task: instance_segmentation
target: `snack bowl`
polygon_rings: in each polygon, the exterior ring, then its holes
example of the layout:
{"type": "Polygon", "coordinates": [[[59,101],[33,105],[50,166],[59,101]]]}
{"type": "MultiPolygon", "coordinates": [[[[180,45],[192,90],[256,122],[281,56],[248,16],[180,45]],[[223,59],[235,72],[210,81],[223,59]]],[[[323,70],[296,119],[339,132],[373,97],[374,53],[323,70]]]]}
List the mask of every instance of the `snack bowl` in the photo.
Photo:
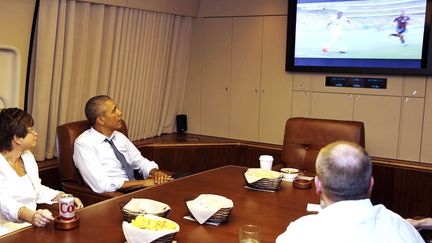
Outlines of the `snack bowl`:
{"type": "Polygon", "coordinates": [[[163,203],[153,200],[140,198],[136,199],[132,199],[127,201],[123,201],[118,204],[121,210],[124,221],[130,222],[134,219],[139,215],[144,215],[149,214],[154,215],[165,218],[170,214],[171,208],[167,205],[163,203]]]}
{"type": "Polygon", "coordinates": [[[279,170],[282,172],[282,173],[285,179],[290,180],[292,180],[299,175],[299,170],[295,168],[283,168],[279,170]]]}
{"type": "MultiPolygon", "coordinates": [[[[217,223],[217,224],[222,223],[228,221],[230,215],[233,208],[234,207],[229,207],[231,208],[221,208],[208,219],[204,222],[217,223]]],[[[189,215],[193,218],[194,218],[193,214],[189,211],[189,215]]]]}
{"type": "Polygon", "coordinates": [[[219,224],[228,221],[229,218],[234,206],[231,200],[225,197],[219,195],[211,194],[202,194],[198,196],[190,197],[184,201],[188,210],[188,215],[200,223],[214,223],[219,224]],[[207,210],[211,210],[210,209],[214,212],[211,216],[208,214],[207,210]],[[205,218],[210,217],[204,221],[203,217],[205,218]],[[217,210],[216,213],[212,210],[217,210]],[[202,216],[207,214],[207,217],[202,216]]]}
{"type": "Polygon", "coordinates": [[[147,214],[143,215],[138,216],[130,222],[124,221],[122,226],[125,237],[128,243],[135,243],[134,240],[139,238],[139,242],[143,242],[142,240],[146,240],[144,242],[150,242],[163,243],[172,242],[176,234],[180,229],[179,225],[175,222],[171,220],[161,217],[154,215],[147,214]]]}
{"type": "Polygon", "coordinates": [[[281,182],[284,177],[281,173],[275,171],[252,168],[249,168],[244,174],[245,180],[248,187],[250,187],[258,189],[275,191],[279,190],[281,182]]]}

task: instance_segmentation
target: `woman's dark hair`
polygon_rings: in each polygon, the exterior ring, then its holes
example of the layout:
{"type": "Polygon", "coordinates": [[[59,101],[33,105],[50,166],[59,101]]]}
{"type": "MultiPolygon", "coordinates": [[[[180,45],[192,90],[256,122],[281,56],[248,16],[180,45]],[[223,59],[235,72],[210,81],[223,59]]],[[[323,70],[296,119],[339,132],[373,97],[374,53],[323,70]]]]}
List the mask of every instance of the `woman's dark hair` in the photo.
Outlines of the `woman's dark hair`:
{"type": "Polygon", "coordinates": [[[34,121],[32,117],[26,112],[18,108],[5,108],[0,111],[0,151],[8,151],[12,150],[12,141],[15,135],[16,137],[23,138],[28,134],[28,128],[33,127],[34,121]]]}

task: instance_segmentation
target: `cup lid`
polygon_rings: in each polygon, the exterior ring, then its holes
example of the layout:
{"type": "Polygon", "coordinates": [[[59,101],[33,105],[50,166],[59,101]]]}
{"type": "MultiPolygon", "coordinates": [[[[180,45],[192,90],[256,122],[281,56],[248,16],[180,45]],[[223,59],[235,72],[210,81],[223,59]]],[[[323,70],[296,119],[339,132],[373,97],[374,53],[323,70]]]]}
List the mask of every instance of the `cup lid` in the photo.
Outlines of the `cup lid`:
{"type": "Polygon", "coordinates": [[[262,155],[258,158],[261,160],[273,160],[273,157],[270,155],[262,155]]]}

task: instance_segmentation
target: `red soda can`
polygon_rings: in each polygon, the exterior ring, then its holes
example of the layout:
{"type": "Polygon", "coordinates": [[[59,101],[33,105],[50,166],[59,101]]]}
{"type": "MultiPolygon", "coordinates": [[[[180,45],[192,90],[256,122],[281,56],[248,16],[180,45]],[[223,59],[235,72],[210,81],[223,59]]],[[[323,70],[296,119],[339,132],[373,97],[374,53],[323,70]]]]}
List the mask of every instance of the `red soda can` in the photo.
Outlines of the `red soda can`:
{"type": "Polygon", "coordinates": [[[73,220],[75,217],[75,213],[74,196],[71,194],[64,194],[60,197],[59,204],[59,212],[60,220],[66,221],[73,220]]]}

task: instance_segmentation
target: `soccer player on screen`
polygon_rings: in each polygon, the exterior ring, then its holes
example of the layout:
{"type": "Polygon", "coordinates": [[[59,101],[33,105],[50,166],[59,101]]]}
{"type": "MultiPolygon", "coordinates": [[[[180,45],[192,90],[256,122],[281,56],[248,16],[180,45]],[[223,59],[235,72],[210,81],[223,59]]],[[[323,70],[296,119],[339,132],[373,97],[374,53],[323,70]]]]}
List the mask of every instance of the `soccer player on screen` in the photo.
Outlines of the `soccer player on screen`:
{"type": "Polygon", "coordinates": [[[402,44],[405,44],[405,37],[404,33],[408,30],[406,29],[407,27],[408,22],[410,19],[410,17],[405,15],[405,11],[401,11],[400,15],[393,20],[393,23],[396,23],[396,33],[393,33],[388,36],[394,36],[399,37],[400,40],[402,44]]]}
{"type": "MultiPolygon", "coordinates": [[[[350,20],[344,16],[342,11],[338,11],[336,15],[330,18],[326,26],[326,28],[330,28],[331,32],[331,38],[330,40],[322,50],[322,51],[327,52],[329,52],[331,48],[337,44],[341,39],[343,26],[347,23],[351,24],[350,20]]],[[[339,52],[343,53],[347,52],[345,47],[339,47],[339,52]]]]}

